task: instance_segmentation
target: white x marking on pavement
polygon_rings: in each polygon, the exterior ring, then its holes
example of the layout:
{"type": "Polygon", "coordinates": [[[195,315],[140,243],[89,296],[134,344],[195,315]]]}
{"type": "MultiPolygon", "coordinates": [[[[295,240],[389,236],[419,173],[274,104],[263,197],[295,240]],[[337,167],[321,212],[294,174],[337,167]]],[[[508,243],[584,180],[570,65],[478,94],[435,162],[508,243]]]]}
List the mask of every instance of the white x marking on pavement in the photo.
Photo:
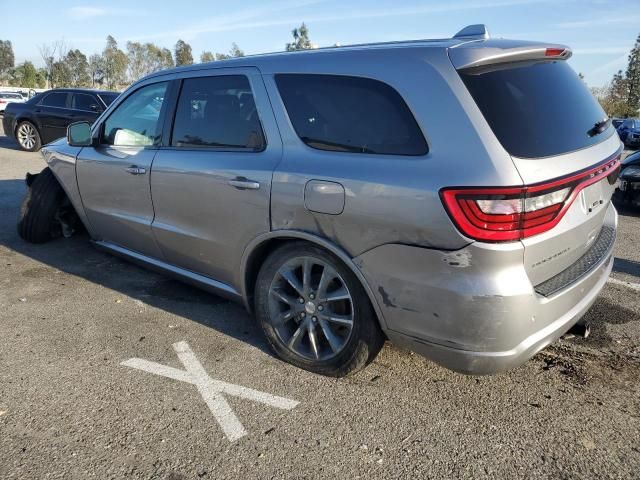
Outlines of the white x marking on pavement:
{"type": "Polygon", "coordinates": [[[234,396],[262,403],[277,408],[287,410],[293,409],[299,402],[245,387],[224,382],[210,377],[186,342],[173,343],[173,347],[186,370],[182,370],[142,359],[132,358],[121,363],[122,365],[195,385],[228,439],[232,442],[246,435],[246,431],[228,403],[223,394],[234,396]]]}

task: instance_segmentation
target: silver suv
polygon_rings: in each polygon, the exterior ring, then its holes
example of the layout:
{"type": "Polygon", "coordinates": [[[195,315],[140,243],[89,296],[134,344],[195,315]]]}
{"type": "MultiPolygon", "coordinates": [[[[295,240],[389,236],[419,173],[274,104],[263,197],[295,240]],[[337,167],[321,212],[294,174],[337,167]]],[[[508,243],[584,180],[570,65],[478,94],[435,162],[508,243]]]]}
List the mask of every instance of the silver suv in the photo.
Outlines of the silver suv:
{"type": "Polygon", "coordinates": [[[244,303],[256,316],[276,354],[294,365],[325,375],[340,376],[358,370],[374,358],[387,338],[459,372],[486,375],[519,365],[567,331],[592,305],[610,273],[618,214],[610,201],[619,167],[621,143],[602,109],[566,61],[572,54],[566,46],[489,38],[483,25],[469,26],[451,39],[374,44],[255,56],[173,69],[152,74],[131,86],[95,122],[70,125],[67,137],[42,148],[49,168],[27,180],[30,185],[19,219],[18,231],[26,241],[41,242],[84,226],[98,247],[244,303]]]}

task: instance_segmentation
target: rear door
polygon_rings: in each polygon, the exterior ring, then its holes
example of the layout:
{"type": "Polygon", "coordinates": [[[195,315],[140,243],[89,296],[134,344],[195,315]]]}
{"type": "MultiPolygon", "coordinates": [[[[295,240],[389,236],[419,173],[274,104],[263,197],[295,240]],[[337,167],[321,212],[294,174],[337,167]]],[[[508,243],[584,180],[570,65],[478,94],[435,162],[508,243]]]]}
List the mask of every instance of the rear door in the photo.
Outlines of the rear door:
{"type": "MultiPolygon", "coordinates": [[[[478,49],[477,58],[471,65],[458,69],[460,76],[494,134],[511,157],[525,185],[529,186],[527,204],[534,208],[537,203],[544,207],[543,202],[565,199],[564,206],[558,216],[559,222],[548,231],[522,239],[525,249],[525,265],[532,283],[536,285],[566,269],[588,251],[600,233],[614,188],[613,184],[620,148],[620,142],[614,128],[606,121],[607,116],[584,83],[565,61],[571,53],[563,47],[541,47],[537,45],[514,49],[514,58],[510,61],[508,48],[503,50],[496,61],[482,61],[482,42],[468,49],[478,49]],[[550,192],[556,192],[556,198],[542,196],[550,192]]],[[[453,50],[451,56],[454,63],[461,62],[465,55],[453,50]]]]}
{"type": "Polygon", "coordinates": [[[64,136],[66,135],[66,128],[71,121],[72,115],[70,108],[71,94],[67,92],[60,92],[52,91],[44,96],[40,103],[35,107],[34,111],[40,122],[41,133],[43,144],[64,136]]]}
{"type": "Polygon", "coordinates": [[[71,106],[73,113],[73,121],[86,121],[92,124],[102,112],[103,108],[101,103],[93,94],[76,92],[72,93],[71,106]]]}
{"type": "Polygon", "coordinates": [[[260,234],[270,230],[269,208],[272,173],[281,156],[282,146],[261,76],[256,68],[226,68],[191,72],[181,80],[180,92],[175,110],[173,128],[168,128],[165,143],[154,160],[151,178],[151,188],[155,211],[153,231],[167,262],[231,285],[236,278],[241,256],[248,243],[260,234]]]}

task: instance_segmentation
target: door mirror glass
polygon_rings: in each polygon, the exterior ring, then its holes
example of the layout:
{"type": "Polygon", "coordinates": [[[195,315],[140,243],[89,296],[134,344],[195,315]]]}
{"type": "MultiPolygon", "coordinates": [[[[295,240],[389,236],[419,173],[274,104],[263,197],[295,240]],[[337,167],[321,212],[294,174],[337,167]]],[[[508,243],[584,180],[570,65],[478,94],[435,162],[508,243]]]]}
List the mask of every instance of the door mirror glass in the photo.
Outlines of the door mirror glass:
{"type": "Polygon", "coordinates": [[[67,131],[67,141],[70,146],[92,146],[91,125],[87,122],[78,122],[72,124],[68,126],[67,131]]]}

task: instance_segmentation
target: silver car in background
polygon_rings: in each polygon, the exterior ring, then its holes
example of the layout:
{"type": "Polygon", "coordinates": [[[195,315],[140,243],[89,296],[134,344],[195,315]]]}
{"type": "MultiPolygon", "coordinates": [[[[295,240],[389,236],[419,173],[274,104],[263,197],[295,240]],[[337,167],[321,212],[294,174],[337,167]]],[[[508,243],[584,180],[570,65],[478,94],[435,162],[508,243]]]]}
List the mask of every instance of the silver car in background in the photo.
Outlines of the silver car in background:
{"type": "Polygon", "coordinates": [[[561,45],[489,38],[484,26],[475,24],[449,39],[384,43],[254,56],[157,72],[132,85],[95,122],[70,125],[67,137],[41,149],[49,167],[36,177],[32,176],[17,228],[22,238],[37,243],[84,226],[98,247],[243,303],[255,314],[276,354],[295,365],[325,375],[340,376],[358,370],[374,359],[386,339],[420,353],[449,368],[471,374],[489,374],[517,366],[566,332],[590,308],[611,272],[618,214],[610,202],[619,168],[620,141],[602,109],[566,61],[572,51],[561,45]]]}

